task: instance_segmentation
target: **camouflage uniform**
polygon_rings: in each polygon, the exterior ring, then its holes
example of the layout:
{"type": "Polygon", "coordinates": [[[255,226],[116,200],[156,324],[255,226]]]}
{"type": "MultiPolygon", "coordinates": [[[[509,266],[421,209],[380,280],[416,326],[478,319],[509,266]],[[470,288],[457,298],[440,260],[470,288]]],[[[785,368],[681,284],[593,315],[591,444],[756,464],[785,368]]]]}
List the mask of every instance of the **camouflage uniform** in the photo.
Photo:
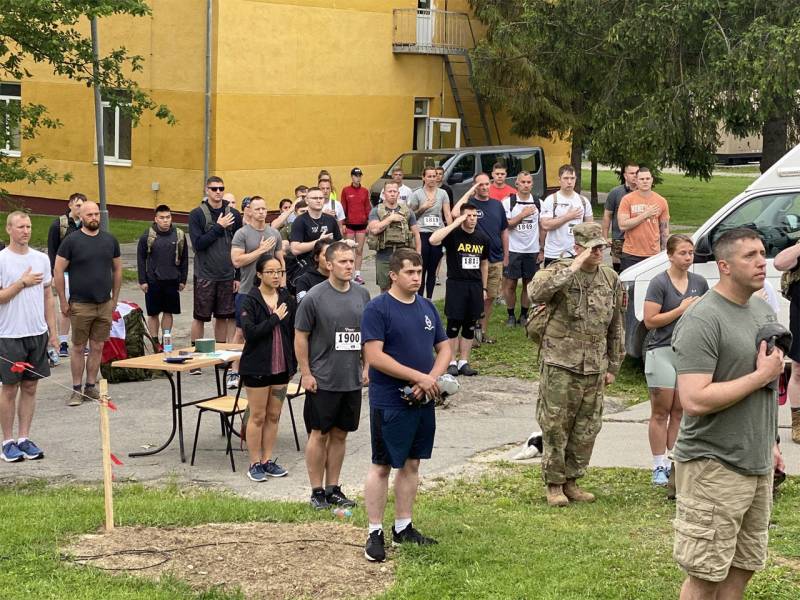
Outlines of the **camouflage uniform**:
{"type": "MultiPolygon", "coordinates": [[[[616,273],[607,265],[600,265],[597,272],[589,273],[579,270],[574,273],[569,269],[573,259],[562,259],[537,273],[529,288],[532,301],[549,304],[549,318],[541,343],[542,364],[536,418],[543,432],[543,476],[547,484],[560,484],[582,477],[589,462],[596,437],[602,426],[604,378],[606,372],[617,375],[624,355],[623,315],[625,303],[624,292],[616,273]]],[[[587,223],[582,226],[593,225],[591,232],[596,228],[599,236],[599,225],[587,223]]]]}

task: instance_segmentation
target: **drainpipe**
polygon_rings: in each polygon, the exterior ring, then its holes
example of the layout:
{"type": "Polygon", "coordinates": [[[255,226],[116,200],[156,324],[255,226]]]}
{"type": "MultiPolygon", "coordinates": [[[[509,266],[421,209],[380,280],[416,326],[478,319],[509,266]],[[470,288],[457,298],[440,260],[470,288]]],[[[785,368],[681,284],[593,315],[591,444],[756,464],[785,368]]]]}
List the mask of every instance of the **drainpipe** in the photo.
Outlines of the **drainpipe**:
{"type": "Polygon", "coordinates": [[[93,59],[93,83],[97,153],[98,184],[101,225],[102,231],[108,231],[109,219],[106,200],[105,166],[104,159],[104,138],[102,104],[99,71],[99,43],[97,17],[93,16],[90,21],[93,59]]]}
{"type": "Polygon", "coordinates": [[[204,127],[204,171],[202,187],[203,193],[205,189],[205,182],[209,175],[210,151],[210,141],[211,134],[210,130],[211,112],[211,88],[212,66],[212,15],[213,17],[212,4],[213,0],[207,0],[206,41],[205,72],[205,104],[204,127]]]}

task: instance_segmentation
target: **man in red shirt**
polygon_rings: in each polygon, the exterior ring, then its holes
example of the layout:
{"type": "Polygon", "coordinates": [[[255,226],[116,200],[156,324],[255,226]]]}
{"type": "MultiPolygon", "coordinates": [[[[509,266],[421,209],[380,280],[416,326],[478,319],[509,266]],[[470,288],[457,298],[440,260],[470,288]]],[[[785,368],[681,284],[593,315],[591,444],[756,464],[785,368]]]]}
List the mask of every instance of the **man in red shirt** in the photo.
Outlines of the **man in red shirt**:
{"type": "Polygon", "coordinates": [[[491,175],[492,179],[491,185],[489,187],[489,197],[494,200],[501,201],[513,194],[517,193],[515,188],[506,184],[507,170],[506,166],[501,163],[495,163],[493,166],[491,175]]]}
{"type": "Polygon", "coordinates": [[[341,190],[340,201],[345,213],[345,234],[348,239],[356,239],[356,249],[354,283],[364,285],[364,280],[360,272],[363,256],[363,250],[369,213],[372,208],[369,191],[360,184],[363,173],[359,167],[351,169],[351,184],[341,190]]]}

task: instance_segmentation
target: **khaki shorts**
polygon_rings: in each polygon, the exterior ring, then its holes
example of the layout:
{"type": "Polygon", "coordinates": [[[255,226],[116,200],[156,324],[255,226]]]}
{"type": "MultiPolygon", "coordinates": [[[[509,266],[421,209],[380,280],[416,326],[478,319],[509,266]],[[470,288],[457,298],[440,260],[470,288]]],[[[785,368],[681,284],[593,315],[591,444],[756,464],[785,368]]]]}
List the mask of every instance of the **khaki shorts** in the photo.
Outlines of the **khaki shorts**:
{"type": "Polygon", "coordinates": [[[748,571],[756,571],[764,568],[767,554],[769,520],[772,506],[772,473],[760,476],[745,476],[730,470],[717,461],[709,458],[704,458],[676,464],[677,513],[673,525],[675,534],[672,558],[691,576],[708,581],[719,582],[725,579],[731,566],[748,571]]]}
{"type": "Polygon", "coordinates": [[[610,251],[613,263],[618,264],[621,258],[624,239],[613,239],[611,243],[610,251]]]}
{"type": "Polygon", "coordinates": [[[497,262],[493,263],[491,261],[488,266],[487,293],[487,300],[491,300],[498,296],[500,292],[503,275],[503,262],[497,262]]]}
{"type": "Polygon", "coordinates": [[[390,269],[389,268],[389,261],[388,256],[385,260],[376,258],[375,260],[376,270],[376,283],[381,291],[388,289],[391,284],[391,280],[389,276],[390,269]]]}
{"type": "Polygon", "coordinates": [[[70,318],[72,330],[72,341],[74,345],[82,346],[89,340],[96,342],[103,342],[108,339],[112,323],[113,307],[114,308],[111,298],[102,304],[70,302],[70,318]]]}

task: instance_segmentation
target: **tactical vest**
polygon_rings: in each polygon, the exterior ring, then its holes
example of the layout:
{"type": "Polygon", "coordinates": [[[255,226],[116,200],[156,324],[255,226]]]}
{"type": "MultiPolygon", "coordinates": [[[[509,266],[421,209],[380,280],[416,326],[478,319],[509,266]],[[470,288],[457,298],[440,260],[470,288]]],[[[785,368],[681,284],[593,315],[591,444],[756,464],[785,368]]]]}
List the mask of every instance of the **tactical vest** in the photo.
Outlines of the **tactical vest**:
{"type": "Polygon", "coordinates": [[[382,202],[377,208],[377,214],[379,222],[383,220],[392,212],[396,212],[403,217],[402,222],[393,222],[383,231],[376,235],[368,234],[368,245],[371,250],[379,251],[388,248],[395,249],[401,247],[415,248],[415,243],[414,236],[408,224],[408,218],[411,211],[406,204],[399,204],[396,210],[389,211],[382,202]]]}
{"type": "Polygon", "coordinates": [[[788,300],[791,300],[790,289],[792,285],[800,280],[800,263],[793,270],[782,272],[780,283],[781,294],[788,300]]]}

